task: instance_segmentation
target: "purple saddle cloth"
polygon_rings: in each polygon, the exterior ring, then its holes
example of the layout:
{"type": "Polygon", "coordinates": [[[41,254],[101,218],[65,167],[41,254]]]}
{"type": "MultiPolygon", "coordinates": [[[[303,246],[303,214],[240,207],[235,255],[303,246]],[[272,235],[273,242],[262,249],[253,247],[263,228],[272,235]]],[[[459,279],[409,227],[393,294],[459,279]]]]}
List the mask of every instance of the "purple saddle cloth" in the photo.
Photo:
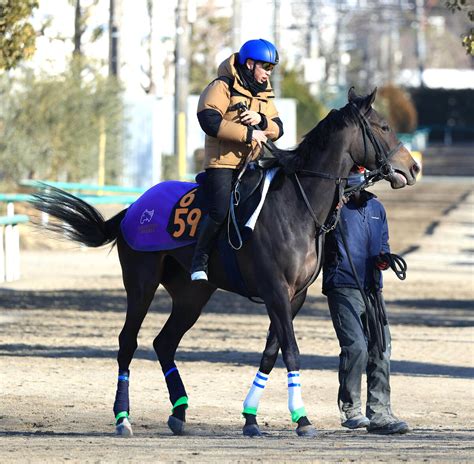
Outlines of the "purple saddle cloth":
{"type": "Polygon", "coordinates": [[[150,188],[129,207],[125,216],[121,223],[121,229],[124,239],[131,248],[137,251],[156,251],[172,249],[189,245],[195,242],[195,239],[183,240],[184,239],[176,240],[167,230],[171,214],[176,204],[183,195],[198,187],[196,183],[173,181],[164,181],[150,188]]]}

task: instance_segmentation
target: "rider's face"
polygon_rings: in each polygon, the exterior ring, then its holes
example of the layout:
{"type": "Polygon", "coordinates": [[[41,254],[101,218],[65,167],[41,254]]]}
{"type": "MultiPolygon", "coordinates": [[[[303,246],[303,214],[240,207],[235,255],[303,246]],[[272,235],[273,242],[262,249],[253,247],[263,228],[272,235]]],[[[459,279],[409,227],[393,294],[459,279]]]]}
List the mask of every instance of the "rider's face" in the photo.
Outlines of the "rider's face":
{"type": "Polygon", "coordinates": [[[248,69],[252,70],[254,66],[254,62],[255,63],[254,76],[257,82],[260,83],[267,82],[272,72],[272,69],[265,70],[262,62],[256,62],[254,60],[248,59],[246,63],[248,69]]]}

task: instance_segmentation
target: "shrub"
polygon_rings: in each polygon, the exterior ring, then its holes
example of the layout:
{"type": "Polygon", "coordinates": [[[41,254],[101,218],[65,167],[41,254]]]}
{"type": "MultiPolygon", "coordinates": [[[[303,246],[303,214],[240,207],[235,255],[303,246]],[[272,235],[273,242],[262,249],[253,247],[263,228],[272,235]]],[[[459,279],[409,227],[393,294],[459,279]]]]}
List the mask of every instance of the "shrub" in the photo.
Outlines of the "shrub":
{"type": "Polygon", "coordinates": [[[390,125],[394,131],[404,133],[411,133],[416,129],[418,122],[418,118],[416,109],[409,95],[405,91],[398,87],[392,85],[388,85],[381,88],[378,93],[379,98],[383,98],[382,107],[385,107],[387,112],[385,115],[388,119],[390,125]]]}

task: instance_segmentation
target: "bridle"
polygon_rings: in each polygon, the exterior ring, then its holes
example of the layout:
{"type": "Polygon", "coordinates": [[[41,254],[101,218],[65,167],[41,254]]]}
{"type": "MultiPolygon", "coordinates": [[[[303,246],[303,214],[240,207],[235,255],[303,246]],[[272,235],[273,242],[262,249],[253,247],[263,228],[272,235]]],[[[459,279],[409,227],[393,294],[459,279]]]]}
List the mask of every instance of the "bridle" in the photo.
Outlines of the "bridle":
{"type": "MultiPolygon", "coordinates": [[[[356,118],[363,136],[364,154],[364,160],[362,165],[366,164],[368,156],[368,144],[371,144],[375,152],[376,168],[371,171],[364,172],[364,181],[358,185],[344,190],[344,186],[349,177],[342,177],[322,172],[304,169],[298,169],[293,174],[303,199],[312,218],[315,223],[317,229],[325,233],[334,229],[338,222],[341,203],[344,194],[348,197],[357,191],[361,190],[370,184],[388,177],[394,173],[390,160],[393,156],[403,145],[400,141],[394,148],[389,151],[385,150],[372,128],[370,122],[354,103],[350,101],[350,108],[356,118]],[[320,223],[312,207],[300,181],[298,174],[316,177],[329,180],[334,180],[338,189],[338,199],[335,210],[326,220],[324,224],[320,223]]],[[[351,158],[356,165],[361,163],[356,162],[350,153],[351,158]]]]}
{"type": "MultiPolygon", "coordinates": [[[[322,267],[322,250],[324,246],[325,234],[335,229],[339,222],[341,210],[343,205],[343,197],[348,198],[355,193],[362,190],[366,187],[393,174],[394,170],[389,160],[403,145],[400,141],[394,148],[387,152],[384,148],[375,134],[368,119],[363,115],[358,107],[352,101],[350,107],[356,117],[363,135],[364,151],[364,158],[363,165],[365,165],[368,157],[368,141],[372,144],[375,153],[376,165],[376,169],[364,173],[364,181],[357,185],[349,188],[344,188],[349,177],[340,177],[330,174],[311,170],[299,169],[293,173],[297,185],[308,210],[316,226],[316,245],[317,261],[315,271],[307,283],[294,296],[294,298],[303,293],[318,277],[322,267]],[[337,189],[337,200],[336,205],[332,213],[328,216],[323,224],[321,224],[308,198],[300,181],[298,174],[317,177],[324,179],[335,181],[337,189]]],[[[357,164],[351,155],[352,160],[357,164]]]]}
{"type": "MultiPolygon", "coordinates": [[[[376,137],[369,121],[366,117],[354,103],[350,102],[350,107],[358,121],[363,135],[364,151],[364,160],[362,165],[365,165],[367,161],[368,147],[367,141],[370,141],[374,149],[377,168],[373,171],[371,171],[372,177],[376,176],[380,176],[380,178],[384,178],[388,177],[394,173],[394,169],[390,163],[391,158],[403,145],[400,141],[394,148],[387,152],[382,146],[380,140],[376,137]]],[[[357,164],[353,159],[355,165],[357,164]]]]}
{"type": "MultiPolygon", "coordinates": [[[[383,179],[393,174],[394,170],[389,160],[403,145],[400,141],[393,149],[387,152],[382,146],[371,126],[370,122],[354,103],[350,102],[350,107],[355,115],[363,135],[364,151],[364,166],[368,157],[368,141],[372,145],[375,152],[376,169],[364,173],[364,181],[359,185],[345,189],[348,177],[335,176],[328,173],[304,169],[298,169],[292,173],[303,199],[316,227],[316,243],[317,261],[315,271],[303,288],[296,293],[293,298],[301,295],[317,279],[322,267],[322,252],[326,233],[335,229],[339,221],[341,209],[343,204],[342,200],[344,196],[349,197],[356,192],[375,182],[383,179]],[[334,209],[322,225],[318,219],[300,181],[298,174],[306,176],[310,176],[335,181],[337,188],[337,201],[334,209]]],[[[278,149],[272,141],[268,139],[263,145],[278,161],[278,149]]],[[[239,102],[234,109],[241,110],[247,109],[245,104],[239,102]]],[[[240,246],[236,248],[231,242],[230,244],[234,249],[238,249],[243,245],[239,235],[240,246]]],[[[246,163],[245,167],[240,174],[240,179],[248,164],[246,163]]],[[[231,212],[233,209],[233,201],[231,197],[231,212]]],[[[256,129],[261,129],[258,125],[252,127],[256,129]]],[[[255,302],[260,302],[250,297],[248,298],[255,302]]],[[[361,164],[354,161],[352,155],[350,155],[355,164],[361,164]]]]}

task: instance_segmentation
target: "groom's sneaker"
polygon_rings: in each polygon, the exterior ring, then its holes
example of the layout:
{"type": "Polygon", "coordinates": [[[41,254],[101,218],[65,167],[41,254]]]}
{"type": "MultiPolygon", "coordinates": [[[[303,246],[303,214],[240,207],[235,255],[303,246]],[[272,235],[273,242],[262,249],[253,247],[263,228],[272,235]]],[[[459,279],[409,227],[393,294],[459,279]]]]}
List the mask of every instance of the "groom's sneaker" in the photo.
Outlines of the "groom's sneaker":
{"type": "Polygon", "coordinates": [[[361,414],[355,415],[357,416],[352,417],[341,423],[342,426],[351,429],[355,429],[367,427],[370,425],[370,420],[365,416],[361,414]]]}
{"type": "Polygon", "coordinates": [[[404,421],[400,420],[393,416],[389,416],[376,421],[370,421],[370,423],[367,427],[367,432],[370,433],[382,435],[400,434],[404,434],[410,431],[408,424],[404,421]]]}

